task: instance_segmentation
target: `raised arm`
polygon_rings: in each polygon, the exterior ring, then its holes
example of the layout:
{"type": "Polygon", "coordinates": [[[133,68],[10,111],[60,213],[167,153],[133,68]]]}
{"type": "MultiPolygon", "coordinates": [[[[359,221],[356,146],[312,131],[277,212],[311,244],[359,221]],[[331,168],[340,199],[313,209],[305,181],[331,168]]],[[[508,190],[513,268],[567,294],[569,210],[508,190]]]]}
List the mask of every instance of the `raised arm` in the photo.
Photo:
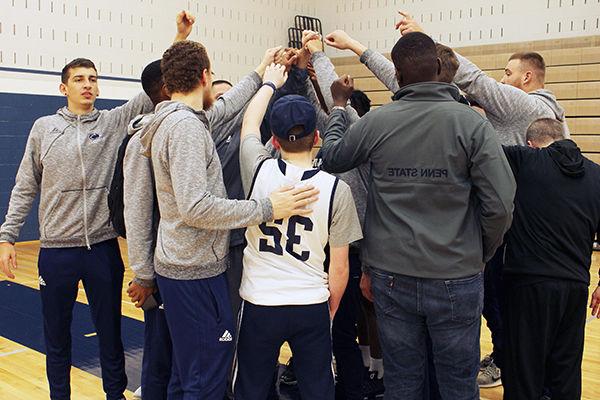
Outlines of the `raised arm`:
{"type": "MultiPolygon", "coordinates": [[[[508,117],[515,120],[520,118],[520,115],[529,115],[536,106],[536,102],[534,98],[522,90],[509,85],[500,83],[493,78],[489,76],[478,67],[460,54],[455,52],[457,58],[459,62],[459,67],[454,78],[454,83],[485,110],[486,114],[492,115],[499,119],[508,117]]],[[[396,28],[404,35],[413,32],[424,32],[422,28],[408,13],[400,12],[403,19],[396,24],[396,28]]]]}
{"type": "Polygon", "coordinates": [[[368,122],[375,114],[369,113],[348,128],[348,117],[344,107],[353,92],[353,83],[352,79],[346,76],[335,81],[331,88],[335,106],[329,117],[329,122],[326,130],[324,134],[322,150],[323,169],[331,173],[335,173],[344,172],[354,168],[364,163],[368,160],[371,144],[372,136],[368,131],[368,122]]]}
{"type": "Polygon", "coordinates": [[[241,131],[240,144],[240,170],[244,191],[247,196],[257,167],[264,160],[271,157],[268,151],[262,144],[260,134],[260,127],[265,115],[268,105],[276,89],[281,88],[286,81],[287,77],[284,66],[272,64],[267,68],[263,78],[264,82],[262,87],[258,91],[249,104],[244,115],[241,131]]]}
{"type": "MultiPolygon", "coordinates": [[[[246,105],[252,98],[262,83],[262,77],[267,66],[273,63],[274,57],[277,52],[281,47],[267,49],[262,60],[255,70],[245,77],[219,98],[207,112],[207,117],[211,125],[212,132],[221,131],[218,129],[220,125],[227,122],[237,115],[246,105]]],[[[220,138],[212,138],[216,142],[220,138]]]]}
{"type": "Polygon", "coordinates": [[[366,65],[369,69],[388,89],[394,93],[400,89],[397,81],[395,68],[392,62],[381,54],[370,49],[351,37],[345,32],[341,30],[336,30],[326,36],[325,43],[335,48],[342,50],[351,50],[357,55],[362,63],[366,65]]]}

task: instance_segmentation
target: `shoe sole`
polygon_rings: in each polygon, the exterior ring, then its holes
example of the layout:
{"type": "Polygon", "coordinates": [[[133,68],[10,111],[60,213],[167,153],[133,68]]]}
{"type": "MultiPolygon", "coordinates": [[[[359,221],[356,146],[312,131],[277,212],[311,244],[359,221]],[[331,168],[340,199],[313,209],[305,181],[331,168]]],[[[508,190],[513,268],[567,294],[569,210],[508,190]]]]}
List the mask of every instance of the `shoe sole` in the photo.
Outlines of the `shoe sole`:
{"type": "Polygon", "coordinates": [[[499,380],[489,384],[479,384],[479,387],[482,388],[491,388],[495,387],[502,386],[502,382],[499,378],[499,380]]]}

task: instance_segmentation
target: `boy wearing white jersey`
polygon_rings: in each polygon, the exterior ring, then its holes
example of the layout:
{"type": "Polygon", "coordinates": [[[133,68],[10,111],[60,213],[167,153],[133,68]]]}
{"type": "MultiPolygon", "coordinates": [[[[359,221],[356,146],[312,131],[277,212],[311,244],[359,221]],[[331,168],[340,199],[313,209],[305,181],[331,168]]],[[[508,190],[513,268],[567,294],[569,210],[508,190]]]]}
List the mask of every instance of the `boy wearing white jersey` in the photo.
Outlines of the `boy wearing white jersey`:
{"type": "Polygon", "coordinates": [[[240,162],[243,187],[249,199],[257,198],[264,192],[288,184],[310,184],[320,189],[319,200],[312,205],[312,213],[305,217],[294,217],[261,224],[246,231],[247,246],[244,252],[244,266],[240,294],[244,302],[242,307],[234,379],[235,399],[266,399],[268,394],[281,345],[287,340],[294,355],[294,365],[301,397],[313,400],[334,399],[334,383],[331,365],[331,343],[330,322],[338,307],[348,280],[348,244],[362,238],[360,225],[349,186],[333,176],[312,167],[311,150],[318,140],[315,109],[307,99],[296,95],[285,96],[274,103],[270,120],[274,146],[281,151],[281,160],[273,159],[261,143],[259,127],[274,91],[284,83],[287,77],[284,67],[272,65],[266,71],[263,86],[257,93],[246,111],[241,132],[240,162]],[[326,249],[329,245],[329,269],[326,268],[326,249]]]}

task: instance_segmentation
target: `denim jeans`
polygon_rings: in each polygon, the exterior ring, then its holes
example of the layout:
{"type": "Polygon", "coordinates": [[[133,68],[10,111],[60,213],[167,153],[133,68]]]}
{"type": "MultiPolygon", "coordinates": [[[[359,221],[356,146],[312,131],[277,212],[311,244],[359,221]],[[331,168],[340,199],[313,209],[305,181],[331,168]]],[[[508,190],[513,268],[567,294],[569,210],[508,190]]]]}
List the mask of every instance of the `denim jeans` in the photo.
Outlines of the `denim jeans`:
{"type": "Polygon", "coordinates": [[[483,304],[483,273],[461,279],[445,280],[426,279],[410,277],[370,268],[369,272],[371,279],[385,368],[384,382],[386,389],[384,400],[423,400],[427,361],[427,331],[431,339],[434,366],[442,400],[479,400],[479,390],[476,380],[479,369],[480,347],[479,348],[481,316],[483,304]]]}

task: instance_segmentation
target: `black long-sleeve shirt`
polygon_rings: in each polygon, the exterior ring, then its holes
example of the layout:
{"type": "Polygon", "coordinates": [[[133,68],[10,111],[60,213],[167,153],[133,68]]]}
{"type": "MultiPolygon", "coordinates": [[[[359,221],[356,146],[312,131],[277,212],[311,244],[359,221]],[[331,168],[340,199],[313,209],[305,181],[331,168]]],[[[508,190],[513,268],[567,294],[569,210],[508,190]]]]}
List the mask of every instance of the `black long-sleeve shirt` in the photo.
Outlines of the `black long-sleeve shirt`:
{"type": "Polygon", "coordinates": [[[562,140],[542,149],[534,149],[522,146],[513,146],[504,148],[517,183],[513,224],[506,236],[506,247],[504,274],[510,278],[520,277],[526,281],[548,278],[572,280],[590,284],[589,270],[594,238],[600,227],[600,166],[584,157],[574,142],[570,140],[562,140]]]}

